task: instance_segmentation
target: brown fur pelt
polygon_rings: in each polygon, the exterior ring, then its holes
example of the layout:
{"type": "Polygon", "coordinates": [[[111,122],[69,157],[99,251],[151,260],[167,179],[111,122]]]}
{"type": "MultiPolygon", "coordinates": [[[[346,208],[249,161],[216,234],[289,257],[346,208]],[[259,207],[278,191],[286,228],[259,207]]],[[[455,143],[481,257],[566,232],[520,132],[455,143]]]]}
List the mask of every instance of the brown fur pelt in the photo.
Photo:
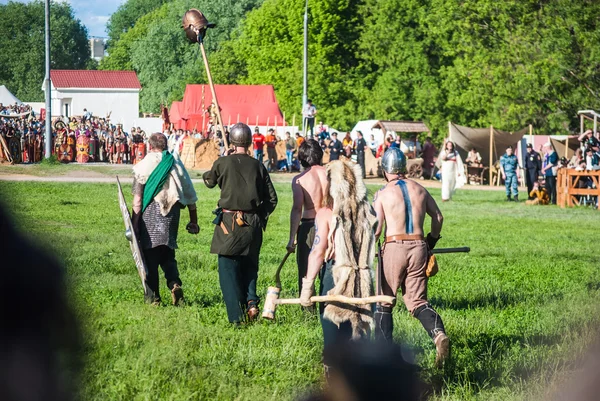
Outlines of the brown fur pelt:
{"type": "MultiPolygon", "coordinates": [[[[329,185],[329,196],[332,201],[332,208],[333,214],[328,239],[327,260],[335,257],[335,264],[332,271],[335,286],[328,294],[359,298],[371,296],[374,292],[373,286],[372,265],[375,253],[375,242],[374,231],[377,221],[374,211],[368,201],[366,187],[362,179],[362,172],[360,166],[348,161],[334,161],[327,166],[327,173],[329,185]]],[[[350,321],[353,329],[353,338],[356,339],[369,334],[372,321],[372,310],[370,305],[350,305],[339,303],[327,303],[323,316],[337,325],[343,322],[350,321]]]]}

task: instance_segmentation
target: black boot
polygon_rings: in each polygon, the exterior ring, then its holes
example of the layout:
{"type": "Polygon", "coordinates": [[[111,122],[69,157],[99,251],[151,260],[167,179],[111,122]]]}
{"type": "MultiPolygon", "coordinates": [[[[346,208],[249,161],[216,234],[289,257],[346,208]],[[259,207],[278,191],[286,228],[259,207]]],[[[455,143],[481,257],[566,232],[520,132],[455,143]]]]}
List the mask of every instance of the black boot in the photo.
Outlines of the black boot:
{"type": "Polygon", "coordinates": [[[377,306],[376,311],[374,315],[375,323],[375,340],[383,342],[393,342],[393,328],[392,307],[377,306]]]}
{"type": "Polygon", "coordinates": [[[515,195],[514,198],[514,202],[519,202],[518,195],[515,195]]]}
{"type": "Polygon", "coordinates": [[[509,194],[506,199],[507,203],[508,202],[512,201],[511,197],[509,194]]]}

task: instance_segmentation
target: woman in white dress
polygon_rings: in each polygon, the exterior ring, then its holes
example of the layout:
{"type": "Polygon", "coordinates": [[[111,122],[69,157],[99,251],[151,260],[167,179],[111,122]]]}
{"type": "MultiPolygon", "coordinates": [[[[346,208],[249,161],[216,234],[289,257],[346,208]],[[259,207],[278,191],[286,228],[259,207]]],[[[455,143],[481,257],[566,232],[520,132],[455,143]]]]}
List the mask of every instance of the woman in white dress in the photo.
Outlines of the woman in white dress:
{"type": "Polygon", "coordinates": [[[445,202],[451,200],[452,196],[456,189],[462,187],[465,183],[465,179],[464,168],[461,157],[455,149],[454,143],[448,140],[440,154],[440,158],[442,161],[442,201],[445,202]]]}

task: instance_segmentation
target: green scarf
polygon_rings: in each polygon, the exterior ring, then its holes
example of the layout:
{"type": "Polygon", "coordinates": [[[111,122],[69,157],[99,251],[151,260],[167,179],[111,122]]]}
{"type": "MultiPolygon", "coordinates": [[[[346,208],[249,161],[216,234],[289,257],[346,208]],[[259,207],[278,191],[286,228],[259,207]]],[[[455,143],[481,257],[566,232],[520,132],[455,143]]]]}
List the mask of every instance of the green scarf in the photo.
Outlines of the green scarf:
{"type": "Polygon", "coordinates": [[[174,163],[174,158],[172,154],[166,150],[162,152],[162,160],[153,171],[150,175],[145,185],[143,199],[142,213],[143,213],[156,196],[162,189],[169,176],[172,167],[174,163]]]}

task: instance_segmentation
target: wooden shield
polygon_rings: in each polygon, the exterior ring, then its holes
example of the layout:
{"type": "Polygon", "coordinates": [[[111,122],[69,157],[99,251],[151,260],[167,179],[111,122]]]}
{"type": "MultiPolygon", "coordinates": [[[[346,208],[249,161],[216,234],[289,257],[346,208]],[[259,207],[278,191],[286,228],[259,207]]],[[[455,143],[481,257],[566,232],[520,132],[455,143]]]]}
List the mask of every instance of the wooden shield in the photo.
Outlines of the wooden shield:
{"type": "Polygon", "coordinates": [[[117,178],[119,203],[125,226],[125,236],[129,241],[130,246],[139,276],[140,276],[146,299],[150,299],[153,295],[146,282],[147,270],[144,259],[139,246],[139,243],[135,234],[131,220],[130,214],[124,197],[119,179],[117,178]]]}
{"type": "Polygon", "coordinates": [[[89,159],[89,157],[90,139],[84,135],[80,135],[78,139],[77,140],[77,154],[76,159],[78,163],[87,163],[89,159]]]}

